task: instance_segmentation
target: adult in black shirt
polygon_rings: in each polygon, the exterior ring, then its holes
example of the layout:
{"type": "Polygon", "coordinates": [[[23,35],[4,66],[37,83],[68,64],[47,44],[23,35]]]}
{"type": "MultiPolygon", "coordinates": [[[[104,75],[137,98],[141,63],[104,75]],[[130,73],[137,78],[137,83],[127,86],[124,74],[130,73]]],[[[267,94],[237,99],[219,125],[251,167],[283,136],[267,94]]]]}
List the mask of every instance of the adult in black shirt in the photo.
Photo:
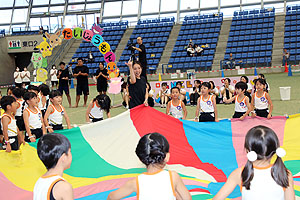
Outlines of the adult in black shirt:
{"type": "Polygon", "coordinates": [[[78,104],[80,100],[80,96],[81,96],[83,92],[84,96],[84,106],[83,104],[84,108],[86,105],[89,93],[88,80],[89,70],[87,66],[83,65],[83,59],[78,57],[77,62],[78,60],[78,64],[74,69],[73,77],[77,78],[76,95],[76,103],[74,107],[78,107],[78,104]]]}
{"type": "Polygon", "coordinates": [[[139,43],[139,48],[135,47],[133,48],[138,51],[139,51],[139,62],[141,63],[142,71],[141,76],[144,76],[147,82],[147,74],[146,76],[147,68],[147,64],[146,51],[145,47],[143,43],[142,37],[138,37],[137,40],[138,45],[139,43]]]}
{"type": "Polygon", "coordinates": [[[69,70],[65,68],[65,64],[64,62],[60,62],[59,67],[60,65],[60,70],[58,70],[58,74],[57,77],[59,80],[59,85],[58,90],[61,92],[62,96],[64,91],[66,95],[69,105],[70,108],[71,106],[71,98],[69,92],[69,78],[70,78],[69,74],[69,70]]]}
{"type": "Polygon", "coordinates": [[[148,105],[148,95],[146,83],[146,79],[142,76],[141,77],[142,68],[140,63],[138,62],[134,62],[133,64],[130,60],[128,63],[126,63],[130,70],[130,76],[128,79],[129,101],[129,107],[130,109],[135,107],[144,103],[147,107],[148,105]]]}
{"type": "Polygon", "coordinates": [[[104,68],[104,64],[105,63],[101,62],[99,64],[99,69],[97,69],[96,73],[93,75],[96,77],[97,81],[97,90],[99,93],[99,95],[104,94],[106,94],[108,83],[107,84],[108,76],[109,78],[108,72],[106,68],[104,68]]]}

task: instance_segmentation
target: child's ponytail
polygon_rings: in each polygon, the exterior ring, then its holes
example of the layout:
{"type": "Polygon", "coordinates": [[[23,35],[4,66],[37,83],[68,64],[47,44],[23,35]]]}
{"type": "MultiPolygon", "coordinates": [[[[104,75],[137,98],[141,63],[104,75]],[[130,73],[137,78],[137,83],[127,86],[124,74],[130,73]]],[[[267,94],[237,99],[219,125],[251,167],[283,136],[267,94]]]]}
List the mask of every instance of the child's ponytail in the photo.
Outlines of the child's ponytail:
{"type": "Polygon", "coordinates": [[[248,191],[250,188],[250,184],[254,176],[253,164],[252,162],[248,160],[242,172],[242,186],[244,186],[248,191]]]}
{"type": "Polygon", "coordinates": [[[287,188],[289,185],[289,181],[288,177],[289,173],[283,162],[281,157],[277,156],[277,158],[275,162],[272,167],[271,172],[272,177],[278,185],[282,186],[283,188],[287,188]]]}
{"type": "Polygon", "coordinates": [[[100,94],[102,95],[97,95],[95,99],[92,101],[97,101],[101,109],[105,111],[107,113],[109,113],[111,106],[111,101],[109,97],[110,96],[108,96],[104,94],[100,94]]]}
{"type": "Polygon", "coordinates": [[[245,143],[244,147],[248,152],[247,154],[248,160],[245,167],[242,172],[242,179],[243,183],[242,184],[246,189],[250,189],[250,183],[254,176],[253,162],[256,160],[260,160],[269,161],[276,153],[277,158],[271,169],[271,175],[275,182],[283,188],[287,188],[289,185],[289,177],[288,179],[289,172],[283,163],[282,158],[286,153],[284,149],[280,148],[280,144],[277,136],[275,132],[271,129],[262,125],[251,128],[248,132],[245,139],[245,143]]]}

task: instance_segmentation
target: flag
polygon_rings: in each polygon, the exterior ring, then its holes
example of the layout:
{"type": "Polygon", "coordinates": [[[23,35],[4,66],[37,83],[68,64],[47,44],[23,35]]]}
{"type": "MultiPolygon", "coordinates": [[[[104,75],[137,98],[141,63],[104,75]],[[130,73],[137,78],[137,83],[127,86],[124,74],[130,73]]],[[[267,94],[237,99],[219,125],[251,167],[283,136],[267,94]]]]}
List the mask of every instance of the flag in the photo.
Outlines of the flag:
{"type": "MultiPolygon", "coordinates": [[[[193,199],[212,199],[226,181],[231,172],[236,168],[244,166],[247,160],[244,148],[244,139],[248,130],[257,125],[263,125],[271,128],[277,133],[281,146],[288,152],[283,159],[286,166],[293,173],[296,197],[300,199],[300,136],[299,132],[300,126],[300,114],[288,117],[274,117],[270,120],[263,118],[247,118],[243,121],[236,119],[226,119],[219,122],[197,122],[176,119],[152,108],[141,105],[112,118],[68,130],[59,131],[70,140],[73,159],[70,169],[65,170],[63,177],[73,185],[75,199],[85,200],[96,199],[106,199],[109,193],[117,189],[127,181],[146,171],[145,167],[139,160],[135,154],[135,148],[140,138],[147,133],[158,132],[166,137],[170,145],[170,159],[166,166],[166,170],[173,170],[180,174],[193,199]]],[[[23,200],[32,199],[34,184],[46,171],[36,152],[37,142],[24,145],[20,150],[12,153],[0,152],[0,193],[10,200],[23,200]]],[[[240,199],[240,190],[238,187],[230,194],[229,199],[240,199]]],[[[136,194],[132,194],[124,199],[131,200],[136,199],[136,194]]]]}

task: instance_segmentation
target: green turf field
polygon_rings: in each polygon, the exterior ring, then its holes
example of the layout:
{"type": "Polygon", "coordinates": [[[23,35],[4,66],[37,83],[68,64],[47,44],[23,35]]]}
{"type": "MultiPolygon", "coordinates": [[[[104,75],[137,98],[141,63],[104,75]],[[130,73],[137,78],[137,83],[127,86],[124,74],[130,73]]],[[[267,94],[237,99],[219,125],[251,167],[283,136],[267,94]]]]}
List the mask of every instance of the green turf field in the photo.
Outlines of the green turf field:
{"type": "MultiPolygon", "coordinates": [[[[288,114],[288,115],[295,114],[300,112],[300,75],[295,75],[291,77],[287,77],[287,73],[281,73],[279,74],[267,74],[266,77],[271,89],[270,91],[270,95],[274,105],[273,116],[278,116],[288,114]],[[281,101],[280,96],[279,87],[284,87],[287,86],[291,86],[291,101],[281,101]]],[[[81,125],[85,123],[85,114],[86,108],[82,106],[83,104],[83,95],[81,98],[78,108],[69,108],[65,95],[63,99],[63,104],[70,118],[71,124],[81,125]]],[[[229,118],[233,115],[234,109],[234,104],[228,105],[218,104],[217,106],[219,118],[229,118]]],[[[188,116],[187,114],[187,119],[193,119],[195,116],[196,107],[187,106],[188,116]]],[[[121,106],[117,108],[111,108],[111,116],[113,117],[127,110],[121,106]]],[[[90,101],[97,95],[96,86],[90,86],[90,93],[88,101],[90,101]]],[[[114,105],[121,104],[121,94],[114,95],[110,95],[111,99],[114,101],[114,105]]],[[[73,106],[75,102],[75,88],[70,90],[72,101],[73,106]]],[[[165,112],[165,108],[156,107],[154,108],[162,112],[165,112]]],[[[6,94],[6,89],[2,89],[2,95],[6,94]]]]}

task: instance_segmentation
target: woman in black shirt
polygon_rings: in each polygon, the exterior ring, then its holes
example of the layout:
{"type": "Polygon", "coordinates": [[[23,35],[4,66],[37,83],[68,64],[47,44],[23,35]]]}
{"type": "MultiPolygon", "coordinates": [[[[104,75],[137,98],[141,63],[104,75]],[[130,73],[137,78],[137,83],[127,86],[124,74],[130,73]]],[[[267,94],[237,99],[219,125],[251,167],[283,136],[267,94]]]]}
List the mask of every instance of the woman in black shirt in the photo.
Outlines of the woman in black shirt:
{"type": "Polygon", "coordinates": [[[130,71],[130,77],[128,78],[128,82],[129,88],[128,86],[129,94],[129,99],[130,99],[129,103],[129,107],[130,109],[142,104],[145,104],[147,107],[148,105],[148,101],[147,103],[148,98],[148,94],[145,77],[141,76],[142,71],[142,67],[140,63],[138,62],[131,63],[133,62],[131,61],[125,64],[129,67],[130,71]]]}
{"type": "Polygon", "coordinates": [[[97,90],[99,93],[99,95],[104,94],[106,94],[107,89],[108,85],[107,81],[109,77],[108,74],[108,72],[106,68],[104,68],[104,64],[105,63],[101,62],[99,64],[99,69],[96,71],[95,76],[97,80],[97,90]]]}

